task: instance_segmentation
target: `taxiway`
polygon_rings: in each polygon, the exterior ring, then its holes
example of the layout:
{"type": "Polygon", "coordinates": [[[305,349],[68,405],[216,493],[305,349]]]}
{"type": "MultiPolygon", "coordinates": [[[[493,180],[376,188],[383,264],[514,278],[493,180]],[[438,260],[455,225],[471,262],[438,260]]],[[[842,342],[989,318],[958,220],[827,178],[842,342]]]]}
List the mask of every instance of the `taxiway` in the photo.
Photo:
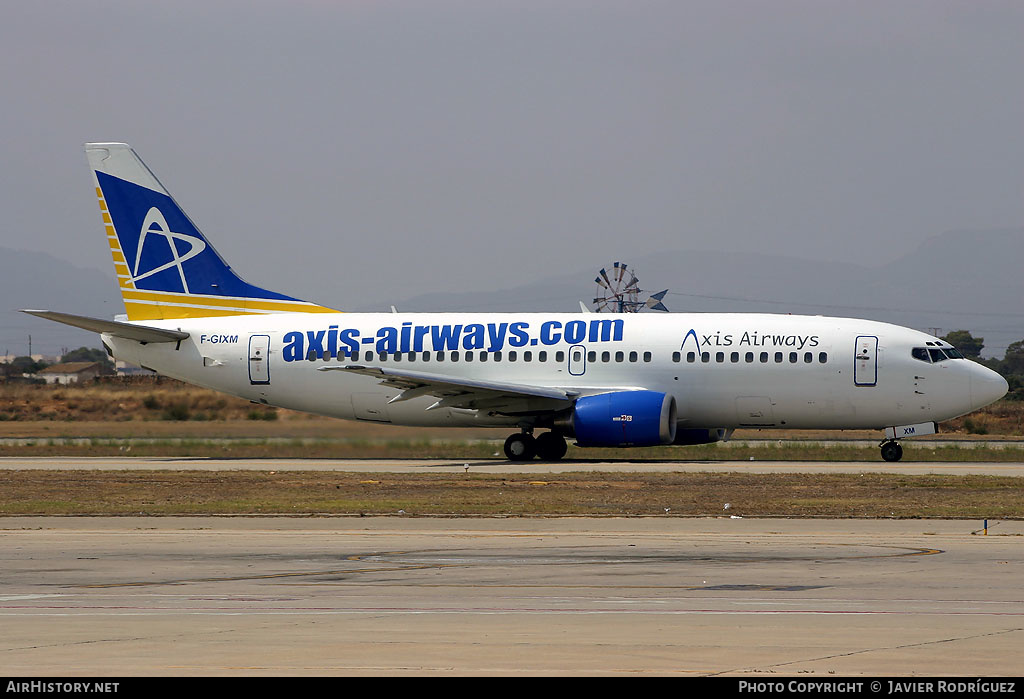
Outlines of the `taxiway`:
{"type": "Polygon", "coordinates": [[[435,519],[431,518],[21,518],[0,518],[0,671],[9,676],[172,675],[745,675],[1024,675],[1024,595],[1021,590],[1023,521],[992,523],[984,536],[977,522],[924,520],[793,520],[642,518],[435,519]]]}

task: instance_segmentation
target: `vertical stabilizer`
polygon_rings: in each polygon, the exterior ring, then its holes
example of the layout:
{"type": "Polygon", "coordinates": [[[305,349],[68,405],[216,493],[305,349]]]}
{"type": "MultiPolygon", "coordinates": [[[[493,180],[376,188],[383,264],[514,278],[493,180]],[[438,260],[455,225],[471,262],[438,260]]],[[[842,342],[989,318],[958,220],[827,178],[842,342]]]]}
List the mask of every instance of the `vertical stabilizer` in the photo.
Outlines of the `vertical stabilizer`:
{"type": "Polygon", "coordinates": [[[220,256],[129,145],[121,143],[90,143],[85,146],[120,288],[129,320],[144,320],[290,312],[337,312],[330,309],[252,285],[242,280],[220,256]]]}

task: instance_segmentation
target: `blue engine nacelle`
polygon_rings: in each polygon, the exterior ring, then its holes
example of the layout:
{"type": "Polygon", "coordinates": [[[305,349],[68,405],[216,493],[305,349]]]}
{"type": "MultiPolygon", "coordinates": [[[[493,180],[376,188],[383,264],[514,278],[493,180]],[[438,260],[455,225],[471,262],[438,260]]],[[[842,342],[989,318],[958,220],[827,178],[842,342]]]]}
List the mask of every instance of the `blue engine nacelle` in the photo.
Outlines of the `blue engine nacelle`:
{"type": "Polygon", "coordinates": [[[643,390],[621,391],[582,397],[577,400],[571,418],[573,431],[579,446],[650,446],[673,443],[676,432],[676,405],[674,397],[665,393],[643,390]]]}

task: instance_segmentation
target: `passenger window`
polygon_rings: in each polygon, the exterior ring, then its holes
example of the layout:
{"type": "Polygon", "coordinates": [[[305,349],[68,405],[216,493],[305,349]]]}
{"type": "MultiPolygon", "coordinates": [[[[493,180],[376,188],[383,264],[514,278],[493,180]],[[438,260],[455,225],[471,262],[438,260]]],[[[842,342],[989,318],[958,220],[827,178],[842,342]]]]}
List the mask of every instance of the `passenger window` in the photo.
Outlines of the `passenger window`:
{"type": "Polygon", "coordinates": [[[430,360],[430,356],[431,356],[429,352],[423,352],[422,354],[421,361],[425,362],[429,362],[430,360]]]}
{"type": "Polygon", "coordinates": [[[459,360],[459,352],[453,350],[450,354],[450,360],[453,362],[458,362],[459,360]]]}
{"type": "Polygon", "coordinates": [[[596,362],[597,358],[597,354],[596,351],[592,351],[588,352],[588,361],[591,362],[596,362]]]}
{"type": "Polygon", "coordinates": [[[724,352],[717,352],[716,355],[716,362],[721,363],[725,361],[725,356],[724,352]]]}
{"type": "Polygon", "coordinates": [[[611,358],[611,353],[607,351],[603,351],[601,357],[601,361],[604,362],[609,362],[611,358]]]}
{"type": "Polygon", "coordinates": [[[416,360],[417,356],[415,352],[409,352],[407,357],[408,361],[413,362],[417,361],[416,360]]]}
{"type": "Polygon", "coordinates": [[[387,354],[382,352],[378,354],[378,358],[380,362],[386,362],[387,360],[387,354]]]}
{"type": "Polygon", "coordinates": [[[638,353],[635,351],[631,351],[629,354],[629,361],[632,362],[637,362],[638,360],[638,353]]]}
{"type": "Polygon", "coordinates": [[[509,351],[507,357],[507,358],[509,362],[513,362],[517,361],[517,352],[515,351],[509,351]]]}
{"type": "Polygon", "coordinates": [[[823,364],[827,363],[828,359],[828,354],[824,352],[820,352],[818,356],[819,362],[823,364]]]}
{"type": "Polygon", "coordinates": [[[705,352],[701,353],[701,361],[705,363],[709,362],[710,360],[710,353],[708,352],[705,352]]]}
{"type": "Polygon", "coordinates": [[[798,353],[796,352],[791,352],[789,356],[789,359],[790,363],[797,363],[798,359],[798,353]]]}
{"type": "Polygon", "coordinates": [[[469,351],[465,352],[465,361],[470,362],[474,361],[473,360],[474,353],[472,351],[469,351]]]}
{"type": "Polygon", "coordinates": [[[315,361],[317,358],[317,354],[315,350],[309,350],[307,354],[307,360],[310,361],[315,361]]]}
{"type": "Polygon", "coordinates": [[[687,353],[687,363],[691,363],[695,362],[696,357],[696,353],[691,351],[687,353]]]}
{"type": "Polygon", "coordinates": [[[745,355],[745,362],[750,363],[754,362],[754,353],[752,352],[747,352],[745,355]]]}
{"type": "Polygon", "coordinates": [[[774,356],[774,361],[777,363],[782,363],[784,359],[783,353],[781,352],[776,352],[774,356]]]}
{"type": "Polygon", "coordinates": [[[338,361],[344,361],[347,359],[348,355],[348,351],[345,349],[339,351],[337,357],[338,361]]]}
{"type": "Polygon", "coordinates": [[[524,351],[523,356],[523,361],[526,362],[531,362],[532,360],[532,352],[530,351],[524,351]]]}
{"type": "Polygon", "coordinates": [[[393,358],[395,362],[400,362],[403,356],[399,353],[395,353],[393,358]]]}
{"type": "Polygon", "coordinates": [[[618,362],[623,362],[625,357],[625,353],[621,351],[617,351],[615,354],[615,361],[618,362]]]}
{"type": "Polygon", "coordinates": [[[812,363],[813,361],[813,353],[809,352],[805,352],[804,357],[804,362],[807,363],[812,363]]]}
{"type": "Polygon", "coordinates": [[[769,360],[769,353],[767,352],[761,352],[759,358],[761,363],[767,363],[769,360]]]}
{"type": "Polygon", "coordinates": [[[730,361],[733,363],[738,363],[739,361],[739,353],[737,352],[732,352],[730,356],[730,361]]]}
{"type": "Polygon", "coordinates": [[[364,361],[368,362],[372,362],[374,357],[373,353],[370,351],[366,351],[364,357],[364,361]]]}
{"type": "Polygon", "coordinates": [[[556,362],[560,363],[564,361],[565,359],[565,353],[562,351],[557,351],[555,357],[556,362]]]}
{"type": "Polygon", "coordinates": [[[652,360],[652,353],[648,351],[643,353],[643,361],[646,362],[651,362],[652,360]]]}
{"type": "Polygon", "coordinates": [[[445,358],[445,353],[442,351],[437,351],[436,354],[436,360],[440,362],[443,362],[445,358]]]}
{"type": "Polygon", "coordinates": [[[495,351],[493,357],[493,361],[498,362],[502,361],[502,353],[499,351],[495,351]]]}
{"type": "Polygon", "coordinates": [[[479,356],[479,361],[484,362],[488,361],[488,353],[485,351],[480,351],[479,356]]]}
{"type": "Polygon", "coordinates": [[[538,361],[541,362],[546,362],[547,360],[547,352],[545,351],[540,351],[538,354],[538,361]]]}

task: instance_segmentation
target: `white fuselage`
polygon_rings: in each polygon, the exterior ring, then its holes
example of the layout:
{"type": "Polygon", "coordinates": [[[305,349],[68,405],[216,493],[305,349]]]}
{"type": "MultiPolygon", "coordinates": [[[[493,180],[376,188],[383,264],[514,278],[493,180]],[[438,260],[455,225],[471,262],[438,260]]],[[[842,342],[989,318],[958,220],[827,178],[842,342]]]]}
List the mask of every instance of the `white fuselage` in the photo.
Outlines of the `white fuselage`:
{"type": "Polygon", "coordinates": [[[616,390],[645,389],[674,395],[680,427],[770,427],[836,429],[877,428],[950,419],[992,402],[1005,394],[1006,382],[994,372],[964,359],[925,360],[912,356],[912,349],[950,346],[920,331],[873,321],[829,317],[756,314],[306,314],[295,313],[146,322],[152,326],[187,331],[191,336],[180,343],[145,343],[103,336],[116,357],[182,380],[270,405],[348,419],[361,419],[407,425],[494,426],[523,424],[520,415],[542,407],[543,399],[523,399],[521,410],[426,409],[438,399],[425,396],[388,404],[401,390],[382,385],[377,378],[340,371],[317,371],[329,365],[401,367],[449,377],[572,389],[584,395],[616,390]]]}

